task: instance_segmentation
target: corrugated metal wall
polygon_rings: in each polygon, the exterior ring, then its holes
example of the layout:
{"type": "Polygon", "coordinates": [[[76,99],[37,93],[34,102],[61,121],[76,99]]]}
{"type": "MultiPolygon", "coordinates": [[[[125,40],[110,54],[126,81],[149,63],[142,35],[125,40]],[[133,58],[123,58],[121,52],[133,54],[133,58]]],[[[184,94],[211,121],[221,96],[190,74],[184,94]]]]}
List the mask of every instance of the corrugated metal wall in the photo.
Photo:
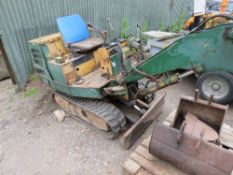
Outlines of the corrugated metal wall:
{"type": "Polygon", "coordinates": [[[3,42],[13,69],[16,75],[17,81],[19,86],[22,87],[26,84],[28,77],[33,70],[30,53],[27,46],[27,41],[34,38],[52,33],[57,32],[56,21],[57,17],[71,14],[78,13],[88,22],[92,22],[96,26],[101,29],[109,29],[105,19],[110,18],[113,24],[117,36],[121,32],[121,23],[124,16],[127,19],[131,34],[135,34],[136,24],[142,24],[146,21],[150,23],[150,29],[158,29],[161,23],[166,24],[170,23],[178,18],[182,10],[186,11],[185,0],[105,0],[0,0],[0,36],[3,42]]]}

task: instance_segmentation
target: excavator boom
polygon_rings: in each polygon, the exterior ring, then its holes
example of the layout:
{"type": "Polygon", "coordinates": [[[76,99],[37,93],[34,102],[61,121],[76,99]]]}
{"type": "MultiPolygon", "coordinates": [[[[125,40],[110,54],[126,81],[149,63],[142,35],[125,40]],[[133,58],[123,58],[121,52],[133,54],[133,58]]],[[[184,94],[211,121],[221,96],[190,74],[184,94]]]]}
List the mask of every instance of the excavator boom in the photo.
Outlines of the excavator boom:
{"type": "Polygon", "coordinates": [[[203,30],[201,30],[208,22],[217,18],[225,18],[228,20],[233,20],[233,17],[229,15],[220,14],[211,17],[205,21],[195,29],[189,33],[181,37],[174,43],[167,48],[141,63],[135,68],[125,76],[123,82],[128,83],[136,81],[142,78],[147,77],[145,75],[151,76],[160,74],[168,71],[172,71],[178,69],[184,69],[189,70],[191,69],[203,71],[203,69],[207,72],[221,69],[226,71],[233,72],[232,71],[229,65],[233,64],[233,62],[231,58],[233,53],[232,46],[232,41],[233,25],[232,23],[220,25],[214,28],[203,30]],[[220,58],[225,58],[223,59],[227,61],[221,61],[220,58]],[[192,53],[191,50],[196,50],[192,53]]]}

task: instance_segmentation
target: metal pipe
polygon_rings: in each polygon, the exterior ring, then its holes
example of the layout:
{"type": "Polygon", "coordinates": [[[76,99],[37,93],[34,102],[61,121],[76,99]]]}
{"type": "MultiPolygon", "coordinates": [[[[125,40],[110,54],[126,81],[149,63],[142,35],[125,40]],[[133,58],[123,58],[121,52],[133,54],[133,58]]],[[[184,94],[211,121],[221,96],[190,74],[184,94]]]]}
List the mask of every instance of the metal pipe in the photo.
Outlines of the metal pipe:
{"type": "MultiPolygon", "coordinates": [[[[138,92],[138,96],[142,97],[148,95],[148,94],[153,93],[159,89],[160,89],[169,85],[176,83],[180,80],[189,76],[196,73],[195,72],[194,70],[193,70],[189,70],[191,71],[188,71],[182,74],[177,74],[179,73],[170,76],[159,81],[156,80],[156,82],[157,82],[155,86],[150,87],[142,89],[139,89],[138,92]]],[[[138,71],[140,70],[135,69],[137,73],[141,72],[139,73],[144,74],[146,75],[143,75],[148,77],[146,78],[152,78],[149,74],[149,76],[144,72],[138,71]]],[[[154,79],[154,76],[153,78],[154,79]]]]}
{"type": "Polygon", "coordinates": [[[197,100],[198,99],[200,94],[199,93],[199,89],[196,89],[195,91],[195,95],[194,98],[196,102],[197,100]]]}
{"type": "Polygon", "coordinates": [[[150,106],[144,102],[139,99],[137,99],[136,102],[148,109],[150,108],[150,106]]]}
{"type": "Polygon", "coordinates": [[[195,71],[193,70],[189,70],[191,71],[188,71],[178,76],[179,79],[182,79],[187,77],[193,74],[195,74],[195,71]]]}

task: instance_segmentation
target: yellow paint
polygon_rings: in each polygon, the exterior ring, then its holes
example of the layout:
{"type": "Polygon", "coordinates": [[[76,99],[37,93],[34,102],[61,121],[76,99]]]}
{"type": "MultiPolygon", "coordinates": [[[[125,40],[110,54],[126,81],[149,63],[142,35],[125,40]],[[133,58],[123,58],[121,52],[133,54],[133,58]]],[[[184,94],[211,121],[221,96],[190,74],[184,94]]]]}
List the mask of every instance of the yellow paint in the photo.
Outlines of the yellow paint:
{"type": "Polygon", "coordinates": [[[186,21],[184,26],[183,27],[184,30],[186,30],[194,23],[195,17],[193,16],[191,17],[186,21]]]}
{"type": "Polygon", "coordinates": [[[75,67],[77,75],[80,76],[84,76],[94,71],[97,65],[96,66],[96,62],[94,58],[90,60],[81,64],[82,65],[77,65],[79,66],[75,67]]]}
{"type": "Polygon", "coordinates": [[[110,58],[109,50],[106,48],[99,48],[98,50],[93,53],[95,59],[98,64],[100,64],[101,67],[104,74],[106,74],[110,76],[112,75],[112,64],[110,58]]]}
{"type": "MultiPolygon", "coordinates": [[[[205,29],[210,28],[216,26],[220,24],[223,24],[229,22],[225,19],[221,18],[218,18],[214,19],[210,21],[206,24],[205,29]]],[[[222,0],[219,10],[220,14],[221,13],[227,12],[226,11],[228,4],[228,0],[222,0]]],[[[194,16],[190,18],[189,19],[185,24],[183,28],[184,29],[186,30],[190,25],[194,23],[195,18],[194,16]]],[[[212,16],[216,14],[206,14],[202,16],[203,20],[207,19],[207,18],[212,16]]]]}
{"type": "Polygon", "coordinates": [[[130,53],[130,48],[127,46],[123,47],[122,46],[123,58],[126,59],[127,57],[130,53]]]}
{"type": "Polygon", "coordinates": [[[128,45],[128,40],[126,40],[122,42],[121,41],[120,46],[121,48],[129,46],[128,45]]]}
{"type": "Polygon", "coordinates": [[[33,44],[33,43],[42,45],[46,45],[47,46],[49,51],[48,55],[45,56],[47,57],[54,58],[60,56],[64,56],[68,54],[69,54],[69,52],[67,48],[65,46],[64,42],[60,33],[56,33],[54,34],[45,36],[35,39],[28,41],[33,44]]]}
{"type": "Polygon", "coordinates": [[[123,96],[121,98],[126,101],[130,100],[129,99],[129,96],[127,95],[123,96]]]}
{"type": "Polygon", "coordinates": [[[219,11],[221,12],[225,12],[227,8],[228,4],[228,0],[222,0],[222,1],[219,11]]]}
{"type": "Polygon", "coordinates": [[[66,79],[67,83],[68,84],[70,85],[71,84],[77,80],[77,76],[73,67],[73,65],[74,64],[71,63],[67,64],[62,67],[63,73],[66,79]]]}
{"type": "Polygon", "coordinates": [[[69,64],[65,64],[62,68],[64,74],[70,73],[70,72],[74,71],[74,69],[72,63],[67,63],[69,64]]]}

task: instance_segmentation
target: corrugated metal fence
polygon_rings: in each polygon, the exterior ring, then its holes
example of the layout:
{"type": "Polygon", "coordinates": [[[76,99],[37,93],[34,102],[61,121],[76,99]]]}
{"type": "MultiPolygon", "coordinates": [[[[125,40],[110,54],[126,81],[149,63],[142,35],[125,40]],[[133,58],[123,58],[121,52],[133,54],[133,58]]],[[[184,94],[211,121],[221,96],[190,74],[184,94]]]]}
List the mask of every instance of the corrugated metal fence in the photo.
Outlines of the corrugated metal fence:
{"type": "Polygon", "coordinates": [[[27,41],[31,39],[56,32],[57,32],[56,21],[56,17],[79,13],[87,22],[91,22],[100,29],[108,29],[109,28],[105,19],[110,18],[113,24],[115,31],[115,35],[119,36],[121,29],[121,25],[123,17],[126,17],[129,27],[130,33],[135,34],[136,23],[142,25],[145,21],[150,24],[149,29],[158,29],[161,23],[165,24],[169,24],[178,18],[182,11],[187,11],[187,7],[185,5],[187,0],[162,0],[164,1],[156,0],[0,0],[0,36],[3,42],[9,58],[12,67],[15,73],[18,84],[20,87],[24,87],[28,79],[28,77],[33,70],[30,52],[27,46],[27,41]]]}

